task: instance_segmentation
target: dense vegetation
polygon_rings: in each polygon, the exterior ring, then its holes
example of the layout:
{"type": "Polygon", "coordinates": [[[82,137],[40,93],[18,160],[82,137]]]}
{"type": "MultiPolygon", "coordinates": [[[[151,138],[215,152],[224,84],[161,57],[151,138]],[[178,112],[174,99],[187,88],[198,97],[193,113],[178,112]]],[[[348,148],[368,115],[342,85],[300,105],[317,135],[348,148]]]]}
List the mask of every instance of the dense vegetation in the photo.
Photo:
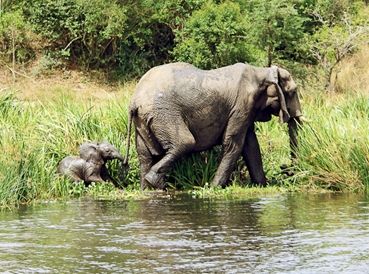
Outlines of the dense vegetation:
{"type": "MultiPolygon", "coordinates": [[[[246,62],[261,66],[279,64],[291,70],[301,86],[303,111],[312,121],[300,131],[299,159],[292,177],[282,175],[279,166],[289,161],[286,129],[275,120],[258,125],[258,136],[261,144],[265,169],[274,186],[292,189],[362,190],[369,185],[369,106],[367,93],[369,77],[367,66],[369,55],[365,53],[368,45],[369,1],[355,0],[237,0],[233,1],[199,0],[36,0],[32,1],[0,0],[0,66],[13,77],[13,82],[23,77],[35,79],[52,70],[65,71],[74,69],[86,71],[99,70],[124,80],[139,77],[152,66],[173,61],[187,61],[203,68],[211,68],[238,62],[246,62]],[[351,63],[359,68],[357,79],[353,79],[351,63]]],[[[96,185],[87,189],[81,185],[71,184],[55,175],[56,164],[66,155],[77,154],[78,146],[82,141],[107,139],[125,153],[125,143],[128,99],[134,88],[134,81],[120,86],[119,94],[111,100],[80,99],[69,87],[49,86],[46,93],[35,102],[24,102],[14,86],[0,92],[0,207],[35,200],[84,195],[118,197],[126,197],[138,189],[138,164],[133,147],[131,151],[131,169],[127,180],[122,180],[123,186],[132,192],[116,190],[110,184],[96,185]]],[[[240,164],[232,178],[233,186],[225,190],[208,191],[207,184],[211,179],[216,168],[219,151],[193,155],[177,164],[168,180],[173,188],[191,189],[195,195],[210,195],[218,191],[225,194],[240,193],[239,182],[249,183],[246,168],[240,164]]],[[[118,163],[112,163],[113,176],[120,177],[118,163]]]]}
{"type": "MultiPolygon", "coordinates": [[[[121,152],[125,153],[125,143],[127,116],[128,95],[135,85],[128,85],[122,89],[119,96],[102,103],[100,99],[88,101],[82,100],[72,91],[58,87],[48,89],[54,97],[46,96],[39,102],[27,104],[10,95],[0,95],[0,172],[0,205],[5,206],[35,200],[63,197],[76,197],[87,194],[95,197],[112,198],[127,197],[139,188],[138,163],[134,147],[130,152],[130,171],[127,178],[121,181],[125,191],[116,190],[111,184],[99,184],[87,189],[80,185],[71,184],[57,176],[55,172],[58,162],[67,155],[78,155],[78,145],[87,140],[98,140],[105,139],[114,144],[121,152]]],[[[262,149],[264,165],[268,177],[274,188],[265,191],[287,190],[320,189],[350,191],[362,190],[369,185],[369,105],[367,96],[347,94],[336,96],[334,100],[325,100],[325,95],[314,94],[304,98],[304,112],[313,119],[300,130],[299,158],[296,164],[294,176],[290,177],[281,174],[280,165],[289,162],[289,147],[286,126],[278,123],[277,119],[270,122],[258,124],[258,136],[262,149]]],[[[207,195],[215,193],[206,189],[216,169],[219,151],[215,150],[208,153],[194,154],[178,163],[168,179],[171,187],[179,189],[192,190],[195,195],[207,195]]],[[[248,172],[241,163],[232,176],[234,186],[218,193],[219,195],[253,193],[237,186],[249,184],[248,172]]],[[[111,163],[114,178],[120,178],[118,163],[111,163]]]]}
{"type": "Polygon", "coordinates": [[[31,1],[17,0],[2,0],[0,5],[0,43],[2,59],[8,64],[26,65],[37,58],[40,63],[40,70],[61,67],[100,68],[125,77],[139,76],[154,65],[177,60],[190,62],[202,68],[211,68],[238,62],[247,62],[258,65],[282,64],[302,73],[300,64],[311,65],[319,65],[323,70],[328,81],[336,65],[346,56],[353,52],[360,43],[364,41],[368,32],[368,2],[360,0],[239,0],[232,1],[212,0],[76,0],[37,0],[31,1]]]}

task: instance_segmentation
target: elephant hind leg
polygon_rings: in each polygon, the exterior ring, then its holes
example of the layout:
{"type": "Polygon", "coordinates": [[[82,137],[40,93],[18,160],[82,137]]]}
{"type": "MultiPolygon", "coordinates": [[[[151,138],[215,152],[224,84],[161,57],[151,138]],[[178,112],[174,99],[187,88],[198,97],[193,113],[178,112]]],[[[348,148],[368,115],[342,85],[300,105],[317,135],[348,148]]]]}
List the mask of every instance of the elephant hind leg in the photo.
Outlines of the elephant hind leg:
{"type": "MultiPolygon", "coordinates": [[[[185,154],[193,150],[195,146],[196,142],[194,137],[183,120],[178,119],[175,123],[175,131],[169,127],[167,131],[161,131],[161,134],[164,140],[166,140],[166,147],[168,147],[167,151],[164,157],[155,164],[146,175],[145,178],[153,187],[161,189],[165,189],[165,185],[162,183],[166,172],[169,170],[175,161],[185,154]]],[[[157,139],[161,139],[160,137],[157,139]]]]}
{"type": "Polygon", "coordinates": [[[140,167],[140,179],[141,189],[143,190],[149,187],[149,183],[146,181],[145,177],[146,175],[150,170],[154,163],[154,160],[152,155],[150,151],[146,145],[144,140],[141,135],[136,132],[136,150],[137,150],[140,167]]]}
{"type": "MultiPolygon", "coordinates": [[[[151,155],[156,156],[160,156],[164,154],[164,151],[162,147],[153,133],[150,127],[150,126],[152,122],[152,117],[148,118],[148,120],[141,119],[140,117],[136,117],[134,121],[134,122],[136,126],[136,136],[140,136],[140,140],[138,140],[145,148],[144,150],[149,152],[150,154],[151,155]]],[[[137,143],[137,138],[136,140],[136,145],[137,143]]],[[[145,152],[143,151],[143,153],[147,153],[145,152]]]]}

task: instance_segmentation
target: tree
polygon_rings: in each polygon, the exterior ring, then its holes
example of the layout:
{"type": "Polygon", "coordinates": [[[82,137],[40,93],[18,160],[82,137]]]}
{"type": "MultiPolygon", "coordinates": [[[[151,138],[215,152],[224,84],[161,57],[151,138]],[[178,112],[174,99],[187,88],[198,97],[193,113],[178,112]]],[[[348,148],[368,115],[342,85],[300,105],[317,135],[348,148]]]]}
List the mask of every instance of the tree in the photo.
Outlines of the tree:
{"type": "Polygon", "coordinates": [[[12,73],[13,81],[15,83],[17,71],[16,70],[17,52],[28,43],[28,32],[29,28],[27,24],[24,19],[20,10],[13,10],[15,11],[4,12],[0,14],[0,45],[2,54],[1,55],[7,59],[7,57],[10,57],[11,63],[11,67],[5,64],[12,73]]]}
{"type": "Polygon", "coordinates": [[[110,0],[106,1],[102,0],[61,0],[57,1],[49,0],[43,1],[37,0],[32,3],[27,5],[26,12],[30,21],[33,25],[36,31],[42,35],[50,43],[53,53],[57,52],[63,56],[68,57],[70,61],[84,65],[86,67],[100,67],[104,65],[114,63],[116,59],[117,49],[117,44],[122,36],[123,37],[126,29],[127,11],[125,7],[119,4],[114,0],[110,0]]]}
{"type": "Polygon", "coordinates": [[[184,23],[183,28],[176,31],[175,46],[173,54],[175,60],[188,62],[205,69],[213,68],[237,62],[242,62],[255,61],[251,57],[252,46],[249,42],[249,35],[250,23],[247,16],[242,15],[238,3],[226,2],[219,4],[208,2],[201,9],[194,12],[190,18],[184,23]]]}
{"type": "Polygon", "coordinates": [[[249,14],[250,18],[253,18],[253,25],[252,30],[255,41],[260,48],[265,51],[266,59],[266,65],[269,66],[278,59],[294,59],[296,60],[303,59],[299,51],[301,46],[301,42],[304,37],[306,29],[304,24],[307,22],[308,18],[302,14],[300,14],[297,8],[300,1],[288,0],[273,0],[269,1],[257,0],[248,0],[246,9],[249,14]]]}
{"type": "Polygon", "coordinates": [[[198,10],[207,0],[144,0],[136,1],[122,0],[128,8],[128,14],[130,15],[127,20],[128,30],[127,35],[121,40],[118,59],[119,72],[129,77],[140,75],[151,67],[174,60],[171,53],[175,45],[175,40],[176,32],[182,29],[185,23],[194,11],[198,10]]]}
{"type": "MultiPolygon", "coordinates": [[[[335,91],[335,83],[337,79],[339,71],[337,69],[340,63],[348,56],[355,52],[355,51],[361,44],[366,42],[369,37],[369,27],[366,21],[354,22],[353,17],[351,14],[344,12],[339,22],[336,18],[334,25],[330,20],[325,20],[323,16],[317,16],[321,21],[322,26],[310,37],[308,43],[310,43],[310,51],[323,69],[326,84],[325,84],[326,91],[335,91]]],[[[358,15],[357,18],[361,18],[358,15]]]]}

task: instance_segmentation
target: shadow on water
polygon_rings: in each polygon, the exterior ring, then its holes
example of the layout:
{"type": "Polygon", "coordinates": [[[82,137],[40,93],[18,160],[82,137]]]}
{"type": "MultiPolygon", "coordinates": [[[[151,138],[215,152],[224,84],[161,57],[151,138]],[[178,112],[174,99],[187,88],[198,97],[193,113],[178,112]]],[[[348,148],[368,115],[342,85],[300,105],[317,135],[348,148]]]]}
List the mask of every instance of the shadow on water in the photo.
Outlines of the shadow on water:
{"type": "Polygon", "coordinates": [[[0,271],[21,272],[132,272],[140,273],[172,272],[224,272],[228,273],[263,272],[294,272],[298,273],[325,272],[365,272],[369,263],[368,247],[369,243],[369,196],[354,194],[292,194],[274,197],[245,200],[216,200],[194,199],[187,195],[171,196],[162,195],[149,200],[137,201],[94,201],[88,200],[63,203],[54,203],[23,208],[16,212],[0,212],[0,271]]]}

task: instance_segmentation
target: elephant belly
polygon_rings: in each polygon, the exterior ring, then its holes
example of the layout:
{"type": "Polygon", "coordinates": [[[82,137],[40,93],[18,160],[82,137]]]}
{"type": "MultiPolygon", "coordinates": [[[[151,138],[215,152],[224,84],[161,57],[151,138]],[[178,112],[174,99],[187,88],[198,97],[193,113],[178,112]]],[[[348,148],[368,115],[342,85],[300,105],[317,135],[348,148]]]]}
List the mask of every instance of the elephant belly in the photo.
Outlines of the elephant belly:
{"type": "MultiPolygon", "coordinates": [[[[193,134],[195,135],[196,145],[195,150],[197,151],[201,151],[206,150],[216,145],[221,144],[222,134],[223,136],[223,130],[218,128],[215,134],[210,135],[209,132],[210,130],[207,128],[202,129],[204,130],[200,130],[197,134],[193,134]]],[[[214,129],[212,129],[212,133],[214,133],[214,129]]]]}
{"type": "Polygon", "coordinates": [[[222,136],[226,125],[225,121],[224,121],[218,117],[217,119],[213,118],[214,119],[196,119],[192,120],[188,125],[190,130],[194,137],[196,142],[195,151],[202,151],[210,148],[216,145],[221,143],[222,136]]]}

